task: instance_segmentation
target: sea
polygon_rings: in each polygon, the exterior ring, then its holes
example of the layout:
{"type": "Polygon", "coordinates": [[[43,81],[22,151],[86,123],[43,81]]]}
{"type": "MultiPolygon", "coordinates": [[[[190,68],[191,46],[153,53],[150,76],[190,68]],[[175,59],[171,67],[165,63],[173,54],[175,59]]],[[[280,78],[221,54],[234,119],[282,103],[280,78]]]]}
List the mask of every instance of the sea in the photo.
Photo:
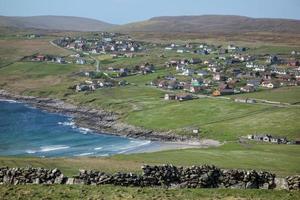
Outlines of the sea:
{"type": "Polygon", "coordinates": [[[153,142],[145,140],[132,139],[124,137],[94,132],[86,128],[77,127],[73,121],[72,117],[55,113],[51,113],[31,107],[29,105],[10,100],[0,100],[0,156],[19,156],[42,157],[56,157],[109,156],[117,154],[123,154],[137,152],[143,152],[143,149],[146,149],[153,145],[158,145],[153,142]]]}

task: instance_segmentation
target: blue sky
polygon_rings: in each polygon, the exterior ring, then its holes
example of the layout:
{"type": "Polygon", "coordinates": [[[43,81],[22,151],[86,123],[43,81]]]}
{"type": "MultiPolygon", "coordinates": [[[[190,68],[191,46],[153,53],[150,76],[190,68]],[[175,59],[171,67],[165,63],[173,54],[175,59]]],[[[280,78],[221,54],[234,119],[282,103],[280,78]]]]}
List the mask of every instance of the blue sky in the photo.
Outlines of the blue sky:
{"type": "Polygon", "coordinates": [[[0,0],[0,15],[13,16],[57,15],[74,16],[93,18],[116,24],[121,24],[143,20],[156,16],[196,15],[213,14],[240,15],[254,17],[281,18],[300,19],[300,0],[146,0],[63,0],[0,0]]]}

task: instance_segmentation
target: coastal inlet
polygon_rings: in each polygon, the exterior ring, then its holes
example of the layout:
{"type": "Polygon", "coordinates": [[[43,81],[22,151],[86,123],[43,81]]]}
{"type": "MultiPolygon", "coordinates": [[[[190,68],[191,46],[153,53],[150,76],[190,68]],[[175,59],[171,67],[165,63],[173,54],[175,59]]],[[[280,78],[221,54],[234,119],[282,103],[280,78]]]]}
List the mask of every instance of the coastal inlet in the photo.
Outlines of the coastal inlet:
{"type": "Polygon", "coordinates": [[[77,127],[71,119],[73,118],[55,113],[50,113],[37,109],[31,107],[25,104],[12,101],[0,100],[0,156],[6,156],[19,155],[24,156],[53,157],[96,156],[108,156],[116,154],[125,153],[139,152],[152,146],[158,145],[156,143],[145,140],[140,140],[111,135],[96,133],[88,129],[77,127]]]}

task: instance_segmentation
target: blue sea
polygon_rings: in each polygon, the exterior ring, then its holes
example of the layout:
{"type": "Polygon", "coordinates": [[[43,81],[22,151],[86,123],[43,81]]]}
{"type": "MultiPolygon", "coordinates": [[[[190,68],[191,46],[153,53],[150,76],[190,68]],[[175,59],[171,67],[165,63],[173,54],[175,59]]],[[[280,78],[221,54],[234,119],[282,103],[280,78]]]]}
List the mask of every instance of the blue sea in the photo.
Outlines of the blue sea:
{"type": "Polygon", "coordinates": [[[88,129],[76,127],[71,117],[54,113],[50,113],[37,109],[31,107],[25,104],[11,101],[0,100],[0,155],[17,155],[43,157],[66,157],[89,156],[110,156],[110,155],[140,151],[144,148],[149,148],[149,146],[154,145],[149,141],[132,139],[116,136],[96,133],[88,129]]]}

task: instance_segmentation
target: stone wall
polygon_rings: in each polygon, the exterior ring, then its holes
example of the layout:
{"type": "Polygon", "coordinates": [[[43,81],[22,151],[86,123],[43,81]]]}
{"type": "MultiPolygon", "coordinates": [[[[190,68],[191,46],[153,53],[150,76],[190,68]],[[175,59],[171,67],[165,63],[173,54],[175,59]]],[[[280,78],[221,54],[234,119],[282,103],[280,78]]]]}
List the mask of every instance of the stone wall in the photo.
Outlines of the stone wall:
{"type": "Polygon", "coordinates": [[[150,187],[157,186],[162,187],[193,188],[227,188],[250,189],[280,189],[299,190],[300,186],[300,177],[299,175],[276,179],[274,174],[269,172],[250,170],[251,171],[233,169],[229,170],[218,168],[212,165],[195,166],[184,168],[171,165],[154,166],[144,165],[142,168],[142,174],[125,173],[120,172],[112,174],[91,170],[80,170],[78,175],[71,177],[66,177],[57,169],[50,170],[39,168],[10,168],[4,167],[0,168],[0,184],[76,184],[94,185],[109,184],[125,186],[146,187],[150,187]]]}
{"type": "Polygon", "coordinates": [[[41,168],[13,168],[4,167],[0,168],[0,184],[15,184],[13,185],[22,184],[63,184],[66,182],[67,178],[58,169],[54,169],[50,170],[41,168]]]}

